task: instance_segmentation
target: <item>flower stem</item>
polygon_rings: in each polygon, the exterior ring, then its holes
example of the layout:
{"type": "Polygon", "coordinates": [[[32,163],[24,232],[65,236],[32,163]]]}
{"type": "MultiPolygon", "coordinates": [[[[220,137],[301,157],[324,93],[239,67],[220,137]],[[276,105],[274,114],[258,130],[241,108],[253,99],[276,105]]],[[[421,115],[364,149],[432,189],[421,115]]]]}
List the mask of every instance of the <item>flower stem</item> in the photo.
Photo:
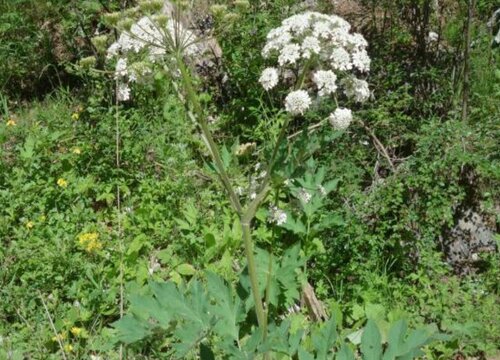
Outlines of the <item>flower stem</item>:
{"type": "Polygon", "coordinates": [[[250,223],[246,222],[242,222],[242,228],[244,244],[245,248],[245,252],[247,259],[248,271],[250,279],[251,288],[254,300],[256,313],[257,318],[259,326],[262,330],[264,337],[267,329],[267,318],[264,309],[258,283],[257,272],[255,260],[255,256],[253,250],[253,243],[251,237],[250,223]]]}
{"type": "Polygon", "coordinates": [[[196,117],[196,120],[206,141],[207,146],[215,163],[216,169],[221,181],[229,196],[232,205],[237,213],[240,215],[242,214],[242,207],[238,197],[232,187],[227,173],[225,169],[217,146],[213,138],[207,122],[204,117],[203,110],[192,84],[191,77],[187,68],[181,56],[178,56],[177,60],[177,64],[181,73],[183,87],[186,92],[187,99],[196,117]]]}

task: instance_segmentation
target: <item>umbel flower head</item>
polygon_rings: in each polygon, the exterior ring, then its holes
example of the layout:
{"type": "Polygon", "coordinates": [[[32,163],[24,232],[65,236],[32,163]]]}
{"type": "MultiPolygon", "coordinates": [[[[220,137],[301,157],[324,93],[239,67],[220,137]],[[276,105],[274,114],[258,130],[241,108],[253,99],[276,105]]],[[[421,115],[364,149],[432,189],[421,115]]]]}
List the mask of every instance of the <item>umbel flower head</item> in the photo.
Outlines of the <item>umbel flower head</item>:
{"type": "MultiPolygon", "coordinates": [[[[356,102],[363,102],[369,99],[370,93],[367,81],[357,78],[370,70],[370,58],[366,50],[368,43],[360,33],[350,33],[351,27],[347,21],[337,15],[327,15],[315,12],[306,12],[286,18],[280,26],[270,31],[267,36],[267,40],[262,52],[264,58],[274,62],[274,66],[264,70],[259,80],[265,90],[269,90],[275,87],[281,81],[289,85],[290,81],[290,74],[297,74],[292,76],[294,84],[293,91],[289,93],[285,100],[285,109],[293,115],[302,115],[310,106],[313,101],[311,97],[324,97],[331,96],[336,98],[339,91],[356,102]]],[[[347,116],[341,116],[348,109],[340,109],[333,117],[346,120],[347,116]]],[[[342,121],[343,126],[351,121],[342,121]]]]}
{"type": "Polygon", "coordinates": [[[334,129],[339,130],[345,130],[350,124],[352,120],[352,113],[350,109],[342,108],[338,107],[331,115],[330,113],[329,119],[330,123],[334,129]]]}
{"type": "Polygon", "coordinates": [[[264,88],[265,90],[269,90],[273,88],[278,84],[279,76],[277,69],[272,67],[270,68],[266,68],[262,73],[260,79],[259,77],[259,81],[264,88]]]}
{"type": "Polygon", "coordinates": [[[285,100],[285,107],[287,111],[294,115],[302,115],[308,109],[311,104],[311,100],[306,90],[297,90],[289,93],[285,100]]]}
{"type": "Polygon", "coordinates": [[[110,45],[107,51],[107,59],[109,60],[119,56],[115,68],[114,77],[117,81],[116,97],[118,101],[128,101],[130,98],[130,90],[129,83],[133,82],[137,82],[151,72],[148,66],[144,66],[144,62],[140,61],[129,65],[126,58],[133,55],[141,60],[145,59],[150,63],[154,64],[165,58],[166,59],[168,55],[176,52],[188,57],[204,53],[205,49],[200,46],[195,33],[185,28],[180,22],[175,19],[170,19],[164,20],[162,16],[144,16],[135,22],[134,21],[122,31],[117,41],[110,45]]]}

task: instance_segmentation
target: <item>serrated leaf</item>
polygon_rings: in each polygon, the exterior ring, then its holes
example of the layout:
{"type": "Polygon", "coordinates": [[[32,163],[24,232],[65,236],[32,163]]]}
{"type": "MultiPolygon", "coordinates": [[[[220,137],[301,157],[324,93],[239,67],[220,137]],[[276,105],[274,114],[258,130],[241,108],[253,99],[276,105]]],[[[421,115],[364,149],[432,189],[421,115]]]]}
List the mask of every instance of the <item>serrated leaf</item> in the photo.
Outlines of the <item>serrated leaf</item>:
{"type": "Polygon", "coordinates": [[[300,219],[295,219],[290,215],[292,214],[287,213],[287,219],[286,223],[282,225],[282,227],[293,232],[294,233],[298,235],[302,235],[306,234],[307,231],[305,226],[300,219]]]}
{"type": "Polygon", "coordinates": [[[181,326],[177,326],[174,332],[174,336],[180,341],[172,345],[174,358],[179,359],[185,359],[187,354],[196,347],[203,339],[204,330],[200,323],[189,322],[181,326]]]}
{"type": "Polygon", "coordinates": [[[333,179],[335,180],[331,180],[325,183],[323,186],[324,189],[327,194],[336,189],[338,185],[339,179],[333,179]]]}
{"type": "Polygon", "coordinates": [[[145,321],[149,321],[151,318],[157,321],[159,326],[166,330],[170,326],[170,322],[172,319],[172,315],[165,309],[160,306],[159,302],[150,295],[144,295],[134,294],[130,296],[130,310],[136,317],[145,321]]]}
{"type": "Polygon", "coordinates": [[[169,281],[170,282],[162,283],[154,282],[150,284],[151,289],[152,289],[156,299],[160,304],[163,309],[165,309],[174,316],[177,317],[189,319],[196,321],[198,320],[196,316],[193,312],[191,308],[182,294],[178,290],[175,284],[169,281]]]}
{"type": "Polygon", "coordinates": [[[232,290],[228,285],[226,285],[223,279],[214,273],[208,272],[207,275],[207,287],[209,295],[215,300],[215,304],[210,306],[210,311],[216,316],[218,321],[215,326],[215,330],[222,338],[229,337],[234,341],[238,341],[239,331],[238,323],[242,320],[244,315],[241,311],[239,300],[235,301],[232,290]]]}
{"type": "Polygon", "coordinates": [[[330,359],[329,353],[335,344],[337,338],[336,325],[336,319],[332,316],[316,334],[312,336],[312,341],[317,353],[317,360],[326,360],[330,359]]]}
{"type": "Polygon", "coordinates": [[[361,338],[361,351],[363,355],[363,360],[381,360],[382,351],[381,336],[378,328],[375,322],[371,319],[369,319],[366,325],[361,338]]]}
{"type": "Polygon", "coordinates": [[[130,344],[143,339],[149,335],[150,335],[149,327],[146,322],[141,321],[136,318],[132,315],[125,315],[123,318],[111,324],[117,331],[117,336],[118,340],[126,344],[130,344]]]}

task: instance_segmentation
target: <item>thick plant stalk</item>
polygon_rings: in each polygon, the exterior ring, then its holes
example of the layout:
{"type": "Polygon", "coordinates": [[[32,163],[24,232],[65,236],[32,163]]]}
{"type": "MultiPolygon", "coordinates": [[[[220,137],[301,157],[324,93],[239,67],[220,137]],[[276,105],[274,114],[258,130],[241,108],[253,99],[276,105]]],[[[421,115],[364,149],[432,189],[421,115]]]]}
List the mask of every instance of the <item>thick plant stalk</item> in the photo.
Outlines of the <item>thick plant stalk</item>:
{"type": "MultiPolygon", "coordinates": [[[[202,110],[191,82],[191,77],[185,65],[180,57],[177,59],[181,74],[184,88],[189,102],[196,117],[197,122],[205,139],[208,148],[217,168],[218,174],[230,198],[233,207],[240,217],[242,227],[243,239],[247,261],[252,293],[253,295],[258,323],[264,333],[266,332],[267,322],[263,304],[258,285],[257,271],[251,236],[250,224],[256,212],[250,208],[243,215],[243,210],[240,202],[230,182],[222,161],[219,152],[203,114],[202,110]]],[[[261,202],[267,192],[259,194],[261,202]]]]}
{"type": "Polygon", "coordinates": [[[265,337],[267,326],[267,319],[259,289],[255,259],[253,248],[253,243],[251,238],[251,234],[250,223],[242,221],[242,225],[243,239],[245,248],[245,252],[247,259],[248,269],[250,280],[251,288],[254,300],[256,313],[257,318],[259,326],[262,330],[265,337]]]}
{"type": "Polygon", "coordinates": [[[240,216],[242,213],[242,207],[238,197],[235,192],[230,183],[229,178],[222,162],[220,154],[210,131],[207,123],[203,115],[203,111],[193,87],[190,74],[185,65],[181,56],[178,56],[177,61],[181,74],[183,85],[186,92],[188,102],[191,104],[192,109],[196,116],[196,119],[206,140],[208,147],[217,169],[218,174],[224,187],[228,193],[231,203],[236,211],[240,216]]]}

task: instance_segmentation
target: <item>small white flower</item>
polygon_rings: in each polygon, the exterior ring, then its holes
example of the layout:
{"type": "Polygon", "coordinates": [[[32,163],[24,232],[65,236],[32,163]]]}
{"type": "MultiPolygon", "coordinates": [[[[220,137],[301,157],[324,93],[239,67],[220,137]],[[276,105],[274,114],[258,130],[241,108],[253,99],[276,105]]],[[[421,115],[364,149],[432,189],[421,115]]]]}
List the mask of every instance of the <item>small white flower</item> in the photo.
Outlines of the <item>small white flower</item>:
{"type": "Polygon", "coordinates": [[[325,71],[326,70],[318,70],[313,76],[313,80],[319,90],[318,95],[323,96],[333,94],[337,89],[336,81],[337,77],[333,71],[329,70],[325,71]]]}
{"type": "Polygon", "coordinates": [[[369,57],[366,51],[367,50],[359,50],[352,53],[352,62],[355,68],[356,67],[359,71],[363,72],[366,72],[370,70],[371,59],[369,57]]]}
{"type": "Polygon", "coordinates": [[[312,197],[312,195],[304,189],[302,187],[299,192],[297,197],[305,203],[309,203],[312,197]]]}
{"type": "Polygon", "coordinates": [[[107,53],[106,58],[109,59],[119,54],[119,52],[121,48],[121,46],[119,42],[115,42],[107,49],[107,53]]]}
{"type": "Polygon", "coordinates": [[[352,121],[352,113],[350,109],[342,108],[337,108],[329,117],[329,121],[333,128],[337,130],[345,130],[349,126],[352,121]]]}
{"type": "Polygon", "coordinates": [[[308,59],[314,54],[319,54],[321,50],[320,42],[319,41],[316,37],[312,36],[307,36],[303,41],[301,46],[303,54],[302,56],[306,59],[308,59]]]}
{"type": "Polygon", "coordinates": [[[161,269],[161,265],[160,264],[156,258],[152,257],[150,260],[150,264],[148,268],[148,271],[149,275],[153,275],[157,270],[161,269]]]}
{"type": "Polygon", "coordinates": [[[275,206],[271,206],[269,210],[270,213],[269,222],[274,223],[279,226],[280,226],[286,223],[287,219],[287,215],[284,211],[280,209],[275,206]]]}
{"type": "Polygon", "coordinates": [[[311,100],[306,90],[298,90],[292,92],[288,94],[285,100],[285,107],[286,111],[287,111],[293,115],[302,115],[309,108],[311,104],[311,100]]]}
{"type": "Polygon", "coordinates": [[[127,76],[128,72],[127,65],[127,59],[125,58],[121,58],[119,59],[118,60],[115,69],[115,79],[119,79],[118,78],[127,76]]]}
{"type": "MultiPolygon", "coordinates": [[[[265,47],[263,48],[262,53],[263,57],[266,58],[274,51],[276,50],[280,50],[287,45],[289,45],[292,39],[292,37],[289,32],[279,29],[281,31],[277,32],[277,33],[276,37],[266,43],[265,47]]],[[[270,39],[269,35],[268,35],[268,39],[270,39]]],[[[275,29],[273,30],[279,30],[275,29]]],[[[271,34],[272,30],[271,32],[269,34],[271,34]]]]}
{"type": "Polygon", "coordinates": [[[333,68],[337,70],[344,71],[352,69],[352,64],[350,56],[348,52],[343,48],[342,47],[338,47],[333,50],[331,56],[332,64],[331,64],[333,68]]]}
{"type": "Polygon", "coordinates": [[[130,70],[128,76],[129,74],[128,78],[129,82],[137,82],[138,79],[137,74],[135,70],[130,70]]]}
{"type": "Polygon", "coordinates": [[[362,35],[358,33],[353,33],[355,34],[350,35],[348,39],[348,42],[350,46],[354,49],[356,49],[360,50],[365,48],[369,45],[368,44],[366,40],[362,35]]]}
{"type": "Polygon", "coordinates": [[[313,28],[313,34],[314,36],[319,38],[326,39],[330,37],[333,33],[331,26],[331,24],[325,21],[319,21],[314,23],[313,28]]]}
{"type": "Polygon", "coordinates": [[[117,100],[121,102],[126,101],[128,101],[130,98],[130,89],[127,83],[120,83],[117,88],[117,94],[116,92],[117,100]]]}
{"type": "Polygon", "coordinates": [[[278,84],[279,78],[278,72],[276,68],[270,67],[271,68],[266,68],[262,73],[259,79],[259,81],[265,90],[270,90],[276,86],[278,84]]]}
{"type": "Polygon", "coordinates": [[[296,34],[301,35],[309,26],[310,13],[303,13],[305,14],[300,14],[292,16],[286,19],[282,22],[283,25],[288,28],[296,34]]]}
{"type": "Polygon", "coordinates": [[[149,50],[149,55],[148,57],[150,61],[154,63],[159,60],[163,58],[166,54],[166,50],[164,47],[160,46],[151,46],[149,50]]]}
{"type": "Polygon", "coordinates": [[[327,195],[326,190],[322,185],[318,185],[318,188],[319,192],[322,196],[326,196],[327,195]]]}
{"type": "Polygon", "coordinates": [[[351,36],[346,28],[335,28],[332,30],[332,34],[331,38],[332,44],[338,47],[352,49],[352,46],[351,46],[349,41],[351,37],[351,36]]]}
{"type": "Polygon", "coordinates": [[[355,78],[345,79],[344,84],[345,86],[344,91],[347,96],[354,98],[358,102],[363,102],[369,99],[370,95],[370,92],[368,84],[365,80],[361,80],[355,78]]]}
{"type": "Polygon", "coordinates": [[[292,65],[296,63],[296,62],[300,57],[300,46],[297,44],[291,44],[287,45],[282,49],[278,58],[278,62],[281,66],[288,65],[286,64],[292,65]]]}
{"type": "Polygon", "coordinates": [[[431,31],[428,33],[427,40],[429,43],[436,42],[438,41],[439,37],[439,35],[435,32],[431,31]]]}

